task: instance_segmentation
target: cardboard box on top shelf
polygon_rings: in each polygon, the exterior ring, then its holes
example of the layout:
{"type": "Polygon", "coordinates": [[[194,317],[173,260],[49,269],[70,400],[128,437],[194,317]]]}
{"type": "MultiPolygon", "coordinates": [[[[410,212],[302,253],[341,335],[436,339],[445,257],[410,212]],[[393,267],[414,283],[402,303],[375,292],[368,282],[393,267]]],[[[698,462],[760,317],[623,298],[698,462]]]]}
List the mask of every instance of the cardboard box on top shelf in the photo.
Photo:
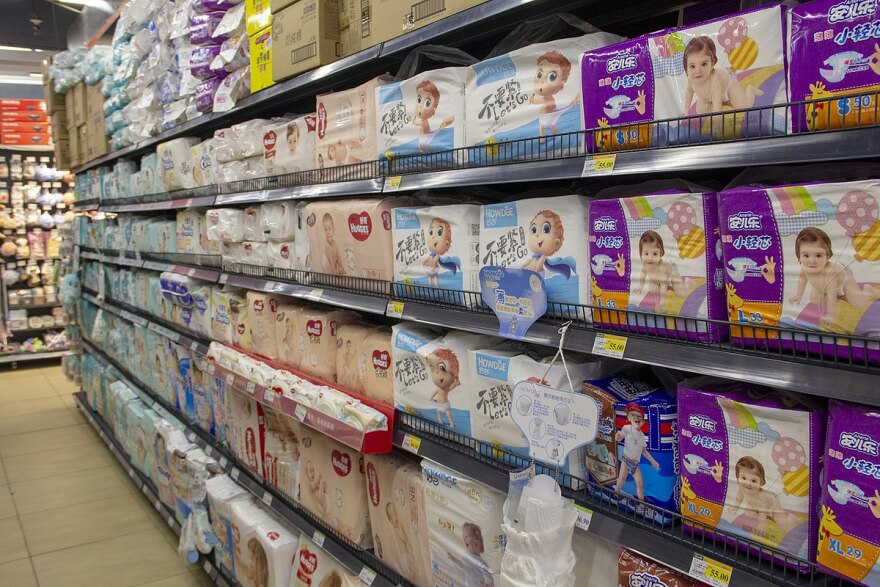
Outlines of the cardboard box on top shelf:
{"type": "Polygon", "coordinates": [[[75,103],[73,91],[74,91],[72,87],[66,95],[65,116],[68,129],[72,129],[76,127],[75,118],[76,120],[75,111],[75,103]]]}
{"type": "Polygon", "coordinates": [[[329,63],[338,59],[338,43],[339,37],[338,4],[337,0],[300,0],[274,15],[272,26],[272,78],[276,82],[329,63]]]}
{"type": "Polygon", "coordinates": [[[97,113],[101,113],[103,116],[103,107],[105,98],[101,92],[102,86],[102,81],[92,86],[86,86],[86,114],[90,117],[97,113]]]}
{"type": "Polygon", "coordinates": [[[277,14],[283,9],[293,4],[297,0],[270,0],[270,8],[271,14],[277,14]]]}
{"type": "Polygon", "coordinates": [[[57,169],[70,169],[73,165],[71,157],[70,142],[67,138],[62,140],[55,140],[55,164],[57,169]]]}
{"type": "Polygon", "coordinates": [[[249,37],[250,59],[250,85],[252,94],[274,84],[272,66],[272,32],[271,27],[268,27],[254,35],[249,37]]]}
{"type": "Polygon", "coordinates": [[[0,132],[5,133],[31,134],[35,133],[40,134],[49,134],[51,131],[49,122],[18,122],[0,121],[0,132]]]}
{"type": "Polygon", "coordinates": [[[0,98],[0,110],[5,111],[25,111],[46,112],[46,102],[42,99],[14,99],[0,98]]]}
{"type": "Polygon", "coordinates": [[[17,122],[44,122],[48,120],[48,114],[44,111],[11,110],[9,111],[0,111],[0,121],[17,122]]]}
{"type": "Polygon", "coordinates": [[[64,111],[66,106],[66,95],[55,92],[53,86],[52,82],[48,80],[48,75],[44,71],[44,80],[48,81],[44,84],[44,92],[47,112],[51,114],[60,111],[64,111]]]}
{"type": "Polygon", "coordinates": [[[79,157],[79,146],[80,138],[77,127],[70,129],[68,134],[69,152],[71,163],[71,167],[75,167],[81,165],[81,161],[79,157]]]}
{"type": "Polygon", "coordinates": [[[57,139],[62,138],[68,134],[70,125],[67,116],[66,111],[62,110],[53,113],[49,122],[53,136],[57,139]]]}
{"type": "Polygon", "coordinates": [[[88,148],[88,138],[86,132],[86,128],[84,125],[77,128],[77,132],[78,138],[77,142],[78,156],[80,164],[84,164],[91,160],[87,158],[88,148]]]}
{"type": "Polygon", "coordinates": [[[104,135],[103,130],[100,132],[94,132],[95,129],[90,128],[87,134],[86,147],[86,161],[90,161],[102,156],[108,152],[108,148],[107,137],[104,135]]]}
{"type": "Polygon", "coordinates": [[[249,37],[254,35],[271,25],[273,13],[271,9],[270,0],[245,0],[246,31],[249,37]]]}
{"type": "Polygon", "coordinates": [[[68,91],[73,93],[73,120],[75,125],[78,126],[84,125],[87,117],[86,92],[86,86],[84,82],[80,82],[68,91]]]}

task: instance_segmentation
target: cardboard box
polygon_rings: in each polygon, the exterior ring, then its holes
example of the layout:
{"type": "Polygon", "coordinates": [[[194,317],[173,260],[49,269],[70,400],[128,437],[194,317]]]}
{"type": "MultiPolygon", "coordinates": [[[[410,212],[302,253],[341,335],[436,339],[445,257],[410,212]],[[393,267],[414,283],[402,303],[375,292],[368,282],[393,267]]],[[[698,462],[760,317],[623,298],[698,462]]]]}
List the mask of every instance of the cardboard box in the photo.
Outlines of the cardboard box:
{"type": "Polygon", "coordinates": [[[101,113],[103,116],[103,107],[105,98],[101,92],[102,86],[102,81],[92,86],[86,86],[86,114],[90,117],[97,113],[101,113]]]}
{"type": "Polygon", "coordinates": [[[57,169],[62,169],[64,170],[69,169],[74,165],[71,158],[70,141],[66,139],[55,141],[55,165],[57,169]]]}
{"type": "Polygon", "coordinates": [[[39,99],[0,99],[0,111],[25,111],[46,112],[46,104],[45,100],[39,99]]]}
{"type": "Polygon", "coordinates": [[[269,27],[249,38],[250,50],[250,82],[251,92],[253,93],[266,88],[274,84],[272,66],[272,34],[271,27],[269,27]]]}
{"type": "Polygon", "coordinates": [[[0,111],[0,121],[17,122],[44,122],[48,120],[48,116],[47,112],[41,111],[0,111]]]}
{"type": "Polygon", "coordinates": [[[293,4],[297,0],[270,0],[270,8],[271,14],[277,14],[283,9],[293,4]]]}
{"type": "MultiPolygon", "coordinates": [[[[48,113],[53,113],[64,110],[66,106],[66,98],[64,94],[60,94],[54,91],[52,84],[44,85],[44,94],[46,97],[46,105],[48,113]]],[[[44,77],[44,79],[48,79],[48,77],[44,77]]]]}
{"type": "Polygon", "coordinates": [[[68,95],[72,93],[73,103],[73,123],[77,126],[84,125],[87,117],[86,92],[86,86],[82,81],[73,87],[68,93],[68,95]]]}
{"type": "Polygon", "coordinates": [[[65,113],[66,117],[66,124],[69,129],[76,127],[75,120],[75,102],[73,98],[72,88],[67,94],[65,113]]]}
{"type": "Polygon", "coordinates": [[[69,145],[69,152],[71,160],[71,166],[74,167],[81,165],[82,161],[79,157],[79,150],[80,136],[77,128],[74,128],[69,131],[68,137],[69,145]]]}
{"type": "Polygon", "coordinates": [[[44,133],[10,133],[0,132],[0,143],[7,145],[51,145],[51,136],[48,132],[44,133]]]}
{"type": "Polygon", "coordinates": [[[51,117],[49,121],[53,134],[67,134],[70,125],[65,111],[56,111],[51,117]]]}
{"type": "Polygon", "coordinates": [[[270,0],[245,0],[246,31],[249,37],[255,35],[262,30],[270,26],[272,22],[272,14],[270,0]]]}
{"type": "Polygon", "coordinates": [[[77,129],[78,140],[77,141],[78,157],[80,164],[84,164],[88,162],[87,153],[87,147],[88,143],[86,131],[86,126],[82,126],[77,129]]]}
{"type": "Polygon", "coordinates": [[[276,82],[329,63],[338,59],[338,0],[299,0],[274,16],[272,27],[272,78],[276,82]]]}

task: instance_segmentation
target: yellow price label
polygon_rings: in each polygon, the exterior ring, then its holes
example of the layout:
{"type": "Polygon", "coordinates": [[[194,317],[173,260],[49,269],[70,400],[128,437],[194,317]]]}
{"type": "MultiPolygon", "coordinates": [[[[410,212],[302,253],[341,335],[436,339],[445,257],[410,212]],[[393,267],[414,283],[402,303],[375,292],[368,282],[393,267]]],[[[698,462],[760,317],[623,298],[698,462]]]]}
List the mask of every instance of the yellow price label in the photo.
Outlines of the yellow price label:
{"type": "Polygon", "coordinates": [[[402,176],[391,176],[386,179],[384,191],[394,191],[399,190],[402,182],[402,176]]]}
{"type": "Polygon", "coordinates": [[[602,154],[598,155],[588,156],[585,160],[582,176],[585,177],[591,176],[612,175],[615,166],[617,154],[602,154]]]}
{"type": "Polygon", "coordinates": [[[406,450],[415,454],[418,454],[420,447],[421,442],[421,438],[409,434],[405,434],[402,444],[402,448],[406,450]]]}
{"type": "Polygon", "coordinates": [[[689,572],[691,576],[697,578],[714,587],[727,587],[730,582],[733,568],[728,565],[704,556],[698,554],[694,554],[689,572]]]}
{"type": "Polygon", "coordinates": [[[616,358],[622,358],[626,349],[627,341],[626,337],[608,334],[600,333],[595,337],[592,353],[598,355],[616,358]]]}
{"type": "Polygon", "coordinates": [[[396,301],[389,301],[386,308],[386,316],[394,318],[402,318],[404,309],[404,302],[396,301]]]}

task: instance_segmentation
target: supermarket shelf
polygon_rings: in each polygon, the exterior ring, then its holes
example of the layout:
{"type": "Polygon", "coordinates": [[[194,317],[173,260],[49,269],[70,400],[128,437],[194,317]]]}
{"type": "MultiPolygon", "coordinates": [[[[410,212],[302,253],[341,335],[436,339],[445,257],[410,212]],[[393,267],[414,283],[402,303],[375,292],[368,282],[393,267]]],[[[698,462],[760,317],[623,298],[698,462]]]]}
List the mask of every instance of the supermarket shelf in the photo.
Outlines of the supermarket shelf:
{"type": "Polygon", "coordinates": [[[25,305],[17,304],[8,306],[8,310],[20,310],[43,309],[48,309],[52,308],[61,307],[62,303],[56,302],[54,303],[33,304],[25,305]]]}
{"type": "MultiPolygon", "coordinates": [[[[180,536],[181,528],[173,511],[160,501],[158,493],[149,480],[137,469],[132,465],[130,459],[114,435],[109,425],[89,407],[85,392],[81,391],[73,395],[79,408],[99,437],[117,460],[133,482],[175,533],[180,536]]],[[[197,563],[218,586],[225,587],[231,587],[236,584],[234,580],[228,578],[225,573],[215,566],[209,555],[200,555],[197,563]]]]}
{"type": "Polygon", "coordinates": [[[169,200],[127,204],[115,204],[109,203],[100,205],[101,211],[116,212],[136,212],[159,211],[211,206],[215,203],[215,195],[185,198],[178,198],[169,200]]]}
{"type": "Polygon", "coordinates": [[[310,537],[352,573],[364,577],[374,576],[371,585],[390,587],[406,583],[376,573],[385,566],[370,551],[356,550],[344,543],[344,539],[337,539],[329,528],[315,523],[308,513],[296,506],[277,490],[263,486],[260,480],[225,447],[221,447],[212,436],[195,425],[184,421],[168,402],[143,384],[139,380],[90,342],[84,340],[84,348],[106,366],[112,367],[126,384],[130,388],[150,406],[169,413],[186,425],[186,438],[201,447],[208,455],[216,459],[222,468],[240,485],[249,491],[280,517],[286,520],[302,533],[310,537]]]}
{"type": "Polygon", "coordinates": [[[61,358],[71,352],[67,349],[63,350],[46,352],[34,352],[20,353],[5,355],[0,355],[0,364],[24,362],[38,360],[45,360],[57,358],[61,358]]]}
{"type": "Polygon", "coordinates": [[[39,332],[51,330],[58,330],[63,329],[69,324],[59,325],[54,325],[31,328],[33,327],[18,329],[10,329],[9,331],[12,335],[29,332],[39,332]]]}
{"type": "MultiPolygon", "coordinates": [[[[307,185],[285,188],[256,190],[250,191],[222,193],[216,197],[215,205],[252,204],[272,201],[368,194],[383,192],[384,180],[383,176],[375,178],[307,185]]],[[[269,183],[272,178],[260,178],[269,183]]]]}

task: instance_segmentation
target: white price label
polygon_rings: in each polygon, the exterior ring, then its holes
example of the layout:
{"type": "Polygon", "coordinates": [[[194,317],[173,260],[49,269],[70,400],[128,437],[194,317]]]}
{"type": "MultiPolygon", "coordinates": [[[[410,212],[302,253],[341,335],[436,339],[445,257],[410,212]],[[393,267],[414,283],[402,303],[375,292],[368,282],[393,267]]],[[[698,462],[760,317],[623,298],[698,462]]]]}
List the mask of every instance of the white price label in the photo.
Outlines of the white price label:
{"type": "Polygon", "coordinates": [[[226,466],[228,462],[226,458],[225,457],[221,457],[219,460],[219,464],[221,468],[225,469],[226,466]]]}
{"type": "Polygon", "coordinates": [[[309,411],[301,404],[297,404],[295,409],[294,416],[301,421],[304,421],[309,411]]]}
{"type": "Polygon", "coordinates": [[[271,507],[273,499],[273,496],[267,491],[262,495],[262,500],[267,506],[271,507]]]}
{"type": "Polygon", "coordinates": [[[205,453],[208,457],[212,456],[213,452],[213,448],[209,445],[208,444],[205,448],[205,453]]]}
{"type": "Polygon", "coordinates": [[[187,440],[189,440],[189,442],[195,442],[196,438],[196,436],[194,432],[190,431],[188,431],[186,435],[187,440]]]}
{"type": "Polygon", "coordinates": [[[265,388],[263,392],[263,400],[265,403],[274,404],[276,398],[278,394],[277,392],[269,388],[265,388]]]}
{"type": "Polygon", "coordinates": [[[227,373],[225,380],[225,381],[227,385],[231,385],[234,383],[235,377],[233,373],[227,373]]]}
{"type": "Polygon", "coordinates": [[[203,568],[204,571],[209,574],[211,573],[213,567],[211,565],[209,561],[205,561],[203,568]]]}
{"type": "Polygon", "coordinates": [[[577,518],[574,525],[584,531],[588,531],[593,513],[592,511],[581,506],[576,505],[577,514],[577,518]]]}
{"type": "Polygon", "coordinates": [[[584,167],[582,173],[582,177],[602,176],[613,174],[614,167],[616,162],[616,154],[599,154],[585,157],[584,167]]]}
{"type": "Polygon", "coordinates": [[[169,515],[169,516],[166,521],[167,521],[168,526],[173,528],[174,524],[174,519],[173,517],[169,515]]]}
{"type": "Polygon", "coordinates": [[[386,316],[394,318],[402,318],[404,309],[404,302],[396,301],[389,301],[386,308],[386,316]]]}
{"type": "Polygon", "coordinates": [[[193,277],[197,272],[198,271],[194,268],[188,268],[186,271],[186,275],[189,277],[193,277]]]}
{"type": "Polygon", "coordinates": [[[325,539],[325,534],[320,531],[315,530],[312,539],[318,547],[322,547],[324,543],[325,539]]]}
{"type": "Polygon", "coordinates": [[[409,434],[405,434],[403,439],[402,446],[403,449],[415,454],[418,454],[420,448],[421,438],[409,434]]]}
{"type": "Polygon", "coordinates": [[[385,182],[383,191],[387,192],[398,191],[402,183],[402,176],[392,176],[387,178],[385,182]]]}
{"type": "Polygon", "coordinates": [[[191,351],[195,351],[198,349],[199,345],[200,344],[196,341],[192,341],[190,345],[190,349],[191,351]]]}
{"type": "Polygon", "coordinates": [[[149,490],[149,488],[147,484],[143,484],[141,487],[141,490],[144,495],[147,495],[149,490]]]}
{"type": "Polygon", "coordinates": [[[228,275],[224,273],[219,276],[218,281],[219,284],[222,285],[226,284],[228,280],[228,275]]]}
{"type": "Polygon", "coordinates": [[[128,472],[129,477],[133,479],[135,478],[135,473],[133,469],[131,468],[129,468],[127,472],[128,472]]]}
{"type": "Polygon", "coordinates": [[[627,337],[602,333],[598,333],[595,338],[592,350],[593,354],[615,358],[623,358],[627,343],[627,337]]]}
{"type": "Polygon", "coordinates": [[[698,554],[694,554],[690,568],[689,575],[700,580],[705,583],[714,587],[727,587],[730,582],[733,568],[729,566],[704,556],[698,554]]]}
{"type": "Polygon", "coordinates": [[[230,475],[234,480],[238,480],[240,472],[238,468],[234,467],[230,473],[230,475]]]}
{"type": "Polygon", "coordinates": [[[256,384],[252,381],[248,381],[248,382],[246,386],[246,390],[248,394],[254,394],[256,388],[256,384]]]}
{"type": "Polygon", "coordinates": [[[365,566],[361,571],[358,577],[360,581],[367,585],[371,585],[375,579],[377,575],[376,571],[375,571],[370,568],[365,566]]]}
{"type": "Polygon", "coordinates": [[[316,301],[320,301],[323,295],[323,288],[314,288],[303,297],[309,300],[316,301]]]}
{"type": "Polygon", "coordinates": [[[161,509],[161,502],[157,499],[153,504],[156,511],[160,511],[161,509]]]}

